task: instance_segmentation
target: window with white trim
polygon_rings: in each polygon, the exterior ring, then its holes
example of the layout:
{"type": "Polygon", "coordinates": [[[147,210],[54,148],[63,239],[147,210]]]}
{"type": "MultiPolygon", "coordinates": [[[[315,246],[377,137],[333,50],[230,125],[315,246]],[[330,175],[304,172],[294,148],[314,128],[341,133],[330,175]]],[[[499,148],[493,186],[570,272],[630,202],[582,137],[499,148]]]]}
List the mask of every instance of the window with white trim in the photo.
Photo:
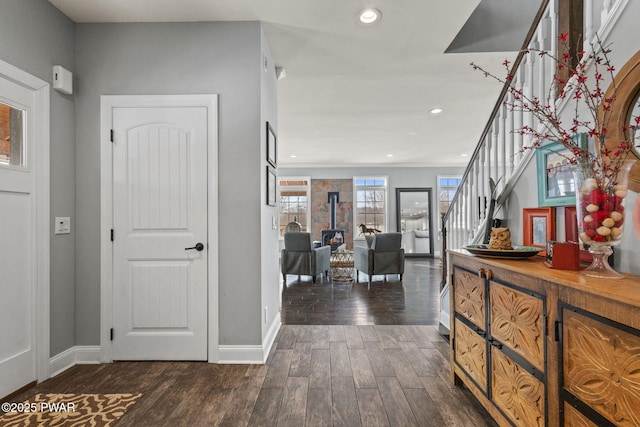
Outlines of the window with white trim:
{"type": "Polygon", "coordinates": [[[438,176],[437,182],[438,196],[438,209],[440,216],[444,215],[448,210],[450,205],[461,182],[462,177],[458,176],[438,176]]]}
{"type": "Polygon", "coordinates": [[[287,225],[291,222],[299,222],[302,232],[310,232],[310,211],[309,207],[310,197],[310,177],[278,177],[278,186],[280,194],[279,202],[280,228],[280,236],[282,237],[286,231],[287,225]]]}
{"type": "Polygon", "coordinates": [[[354,233],[357,237],[359,232],[358,228],[362,223],[368,228],[372,228],[384,232],[388,231],[387,223],[388,201],[387,193],[388,181],[387,177],[354,177],[354,229],[354,233]]]}

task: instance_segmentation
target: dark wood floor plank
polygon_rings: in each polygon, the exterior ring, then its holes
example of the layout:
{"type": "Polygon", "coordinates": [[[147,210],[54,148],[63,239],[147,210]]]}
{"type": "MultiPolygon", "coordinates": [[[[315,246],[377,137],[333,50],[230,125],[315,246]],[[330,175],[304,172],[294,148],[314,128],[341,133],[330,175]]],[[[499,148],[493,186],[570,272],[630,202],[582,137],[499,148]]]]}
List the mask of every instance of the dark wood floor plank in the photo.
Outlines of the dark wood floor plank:
{"type": "Polygon", "coordinates": [[[362,425],[367,427],[390,426],[382,401],[379,390],[377,389],[357,389],[356,392],[359,411],[362,425]]]}
{"type": "Polygon", "coordinates": [[[425,388],[432,399],[438,407],[439,413],[444,420],[446,425],[464,427],[468,426],[487,425],[484,421],[480,424],[475,423],[463,410],[464,406],[469,404],[463,400],[456,399],[448,386],[440,376],[435,377],[422,377],[421,379],[425,388]]]}
{"type": "MultiPolygon", "coordinates": [[[[173,380],[156,383],[154,389],[142,396],[138,402],[129,410],[125,414],[118,422],[118,426],[134,426],[141,425],[144,419],[145,420],[153,418],[153,413],[156,407],[162,407],[162,399],[169,394],[174,381],[173,380]],[[150,413],[150,417],[146,415],[150,413]]],[[[220,411],[220,408],[215,408],[222,413],[220,420],[224,414],[224,411],[220,411]]]]}
{"type": "Polygon", "coordinates": [[[351,366],[347,347],[346,342],[330,342],[331,373],[331,376],[352,376],[351,366]]]}
{"type": "MultiPolygon", "coordinates": [[[[214,426],[220,425],[232,400],[233,395],[229,390],[223,389],[211,389],[205,396],[201,409],[197,416],[193,421],[192,425],[195,427],[214,426]]],[[[134,427],[144,425],[143,420],[137,420],[138,422],[130,425],[134,427]]],[[[120,427],[120,422],[118,422],[118,427],[120,427]]],[[[135,404],[133,409],[135,410],[135,404]]]]}
{"type": "Polygon", "coordinates": [[[293,350],[289,349],[277,350],[272,362],[268,370],[265,378],[263,387],[268,388],[284,388],[286,384],[286,380],[288,376],[291,359],[293,350]]]}
{"type": "Polygon", "coordinates": [[[332,377],[332,413],[333,425],[336,427],[356,427],[361,425],[361,422],[358,410],[358,401],[352,377],[332,377]]]}
{"type": "Polygon", "coordinates": [[[365,341],[364,343],[371,366],[375,376],[396,376],[395,371],[391,365],[382,346],[382,343],[378,341],[365,341]]]}
{"type": "Polygon", "coordinates": [[[292,356],[289,369],[289,377],[309,377],[310,373],[311,353],[312,349],[311,342],[296,342],[294,349],[292,351],[292,356]]]}
{"type": "Polygon", "coordinates": [[[269,366],[267,361],[267,363],[260,365],[256,364],[248,365],[246,370],[245,372],[245,376],[250,377],[252,376],[265,377],[268,371],[269,366]]]}
{"type": "Polygon", "coordinates": [[[368,356],[366,349],[351,349],[348,350],[354,382],[356,388],[376,388],[378,387],[368,356]]]}
{"type": "Polygon", "coordinates": [[[355,325],[345,325],[344,328],[345,335],[348,349],[364,349],[364,344],[361,336],[359,331],[359,327],[355,325]]]}
{"type": "Polygon", "coordinates": [[[346,342],[346,335],[345,337],[344,327],[341,325],[330,325],[328,331],[329,329],[329,341],[332,342],[346,342]]]}
{"type": "Polygon", "coordinates": [[[423,427],[442,426],[446,425],[444,420],[440,414],[438,406],[431,398],[427,391],[423,388],[421,389],[404,389],[403,391],[419,426],[423,427]]]}
{"type": "MultiPolygon", "coordinates": [[[[426,357],[430,364],[434,366],[440,377],[444,381],[448,383],[450,382],[450,366],[449,359],[444,357],[441,352],[437,349],[421,349],[421,351],[426,357]]],[[[452,383],[450,387],[455,387],[452,383]]]]}
{"type": "Polygon", "coordinates": [[[190,384],[185,382],[180,386],[172,388],[173,394],[172,399],[181,402],[191,402],[190,406],[179,404],[162,425],[167,427],[182,426],[180,425],[188,426],[193,425],[194,421],[199,418],[204,402],[204,400],[207,396],[208,385],[206,379],[202,376],[198,376],[195,381],[190,384]]]}
{"type": "Polygon", "coordinates": [[[358,327],[361,337],[363,341],[380,341],[380,339],[376,332],[375,327],[374,325],[358,325],[358,327]]]}
{"type": "Polygon", "coordinates": [[[289,377],[284,391],[277,420],[277,426],[282,427],[299,427],[304,425],[306,416],[307,394],[309,381],[308,377],[289,377]]]}
{"type": "Polygon", "coordinates": [[[422,388],[422,383],[410,364],[402,349],[384,349],[385,353],[390,364],[395,372],[397,378],[402,388],[422,388]]]}
{"type": "Polygon", "coordinates": [[[278,389],[261,388],[249,421],[249,426],[271,427],[276,425],[278,412],[282,401],[283,393],[278,389]]]}
{"type": "Polygon", "coordinates": [[[314,388],[331,389],[331,365],[330,350],[317,349],[313,349],[311,353],[309,387],[314,388]]]}
{"type": "Polygon", "coordinates": [[[405,342],[413,342],[414,340],[413,335],[411,334],[409,329],[403,326],[399,325],[390,325],[389,328],[392,332],[395,338],[398,343],[405,342]]]}
{"type": "Polygon", "coordinates": [[[407,400],[401,388],[397,378],[391,377],[381,377],[377,379],[381,398],[389,421],[390,425],[395,426],[417,426],[418,424],[407,400]]]}
{"type": "Polygon", "coordinates": [[[226,414],[219,425],[226,427],[234,427],[247,426],[257,399],[260,393],[264,378],[260,377],[245,377],[242,385],[232,390],[232,398],[229,403],[229,407],[226,410],[226,414]]]}
{"type": "Polygon", "coordinates": [[[412,336],[414,341],[419,348],[435,348],[433,343],[431,339],[431,332],[433,329],[428,325],[410,325],[409,332],[412,336]]]}
{"type": "Polygon", "coordinates": [[[424,354],[420,350],[415,342],[401,342],[400,344],[404,353],[412,368],[419,377],[424,376],[435,376],[439,373],[435,366],[430,363],[424,354]]]}
{"type": "Polygon", "coordinates": [[[400,347],[395,335],[393,328],[389,325],[376,325],[375,329],[380,339],[381,344],[384,349],[393,348],[399,349],[400,347]]]}
{"type": "Polygon", "coordinates": [[[312,427],[329,427],[333,425],[332,416],[332,394],[330,389],[309,388],[307,396],[307,404],[305,426],[312,427]]]}
{"type": "Polygon", "coordinates": [[[295,326],[289,325],[283,325],[282,327],[284,330],[281,335],[278,341],[277,348],[280,349],[290,349],[294,348],[296,340],[296,330],[295,326]]]}
{"type": "Polygon", "coordinates": [[[328,326],[324,325],[308,325],[298,331],[298,341],[311,342],[329,341],[329,330],[328,326]]]}

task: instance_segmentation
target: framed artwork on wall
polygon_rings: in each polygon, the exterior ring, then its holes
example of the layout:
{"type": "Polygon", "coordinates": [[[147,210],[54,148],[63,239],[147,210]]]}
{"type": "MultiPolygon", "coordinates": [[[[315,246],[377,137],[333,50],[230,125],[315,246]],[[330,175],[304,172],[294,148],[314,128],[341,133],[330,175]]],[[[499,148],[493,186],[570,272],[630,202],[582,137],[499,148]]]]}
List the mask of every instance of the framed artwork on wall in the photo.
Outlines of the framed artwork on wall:
{"type": "Polygon", "coordinates": [[[276,134],[273,128],[269,122],[266,122],[266,133],[267,155],[267,162],[276,169],[277,166],[277,139],[276,134]]]}
{"type": "MultiPolygon", "coordinates": [[[[541,207],[574,205],[576,198],[575,194],[576,188],[575,181],[572,170],[573,166],[570,162],[574,155],[559,142],[553,142],[536,149],[536,159],[538,182],[538,205],[541,207]]],[[[581,147],[586,148],[587,140],[586,134],[580,134],[575,137],[578,143],[581,147]]]]}
{"type": "Polygon", "coordinates": [[[538,254],[546,257],[546,250],[547,242],[556,240],[555,208],[551,207],[545,207],[541,208],[523,208],[523,245],[528,246],[540,247],[542,251],[538,254]]]}
{"type": "Polygon", "coordinates": [[[275,169],[267,165],[266,170],[266,186],[267,190],[266,195],[266,204],[270,206],[276,206],[277,200],[277,177],[275,169]]]}

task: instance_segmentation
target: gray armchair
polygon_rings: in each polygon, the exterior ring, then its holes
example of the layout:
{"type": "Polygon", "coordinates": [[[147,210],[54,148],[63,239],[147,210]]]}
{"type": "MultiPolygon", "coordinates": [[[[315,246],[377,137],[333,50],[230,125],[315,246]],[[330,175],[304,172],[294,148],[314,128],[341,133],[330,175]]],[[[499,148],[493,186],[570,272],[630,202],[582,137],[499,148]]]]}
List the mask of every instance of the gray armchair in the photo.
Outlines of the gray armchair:
{"type": "Polygon", "coordinates": [[[360,271],[368,275],[368,285],[371,286],[371,280],[373,275],[385,275],[385,281],[387,274],[398,274],[401,281],[404,271],[404,249],[401,248],[402,237],[401,233],[380,233],[375,235],[370,248],[364,247],[354,247],[354,267],[356,271],[356,281],[358,282],[358,275],[360,271]]]}
{"type": "Polygon", "coordinates": [[[281,267],[284,284],[286,284],[286,274],[312,276],[314,284],[316,281],[316,276],[324,274],[327,275],[330,268],[330,258],[331,250],[330,246],[323,246],[314,250],[310,233],[302,232],[286,232],[284,235],[284,241],[285,247],[282,251],[281,258],[281,267]]]}

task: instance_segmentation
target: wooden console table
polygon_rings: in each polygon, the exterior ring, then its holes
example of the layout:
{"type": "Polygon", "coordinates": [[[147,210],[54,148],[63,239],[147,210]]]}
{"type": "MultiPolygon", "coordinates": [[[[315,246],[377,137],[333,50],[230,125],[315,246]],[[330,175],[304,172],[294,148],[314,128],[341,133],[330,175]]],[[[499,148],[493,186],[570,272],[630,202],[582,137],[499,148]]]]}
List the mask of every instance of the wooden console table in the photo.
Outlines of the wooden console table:
{"type": "Polygon", "coordinates": [[[521,260],[504,260],[475,257],[465,250],[450,250],[451,353],[452,380],[455,384],[467,386],[500,426],[547,426],[574,425],[597,426],[640,426],[640,303],[640,276],[626,275],[622,280],[607,280],[587,277],[577,272],[548,269],[540,258],[521,260]]]}

